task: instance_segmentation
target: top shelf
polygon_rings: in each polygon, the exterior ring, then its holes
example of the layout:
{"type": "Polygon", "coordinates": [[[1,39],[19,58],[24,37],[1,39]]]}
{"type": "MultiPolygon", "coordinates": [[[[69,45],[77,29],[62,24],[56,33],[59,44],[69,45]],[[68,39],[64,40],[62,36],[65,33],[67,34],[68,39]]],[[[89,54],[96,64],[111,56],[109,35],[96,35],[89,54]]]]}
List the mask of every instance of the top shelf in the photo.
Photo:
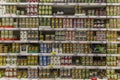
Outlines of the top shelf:
{"type": "Polygon", "coordinates": [[[13,3],[9,2],[10,3],[6,2],[0,2],[0,5],[29,5],[27,4],[35,5],[39,5],[37,4],[42,5],[71,5],[75,6],[73,5],[86,6],[105,6],[114,5],[112,6],[116,5],[114,6],[120,6],[120,3],[44,3],[34,2],[36,3],[30,2],[32,3],[28,2],[11,2],[13,3]]]}

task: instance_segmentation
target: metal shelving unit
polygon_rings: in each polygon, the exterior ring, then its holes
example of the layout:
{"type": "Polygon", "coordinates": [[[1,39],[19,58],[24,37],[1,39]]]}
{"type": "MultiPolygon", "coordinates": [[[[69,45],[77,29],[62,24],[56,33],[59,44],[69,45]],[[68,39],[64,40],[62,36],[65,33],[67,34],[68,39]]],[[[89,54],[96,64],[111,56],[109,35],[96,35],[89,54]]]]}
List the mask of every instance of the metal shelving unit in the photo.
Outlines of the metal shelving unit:
{"type": "MultiPolygon", "coordinates": [[[[52,65],[44,66],[34,65],[36,66],[31,65],[25,66],[19,66],[15,65],[13,66],[8,65],[4,66],[0,66],[0,69],[5,68],[10,68],[25,69],[23,68],[31,69],[35,68],[44,69],[44,68],[51,69],[84,69],[105,69],[103,70],[110,69],[116,70],[120,69],[120,66],[87,66],[80,66],[72,65],[68,66],[62,65],[56,66],[52,65]]],[[[7,14],[5,15],[0,15],[0,18],[68,18],[77,19],[81,18],[84,19],[88,18],[97,19],[119,19],[120,17],[120,16],[85,16],[76,14],[74,15],[21,15],[11,14],[7,14]]],[[[11,3],[4,2],[0,2],[1,7],[2,6],[13,5],[18,6],[35,5],[42,5],[59,6],[77,6],[85,6],[89,7],[90,6],[94,7],[98,6],[98,7],[115,6],[120,6],[120,3],[43,3],[37,2],[33,3],[27,2],[14,2],[16,3],[9,2],[11,3]]],[[[37,28],[4,28],[0,28],[0,31],[4,30],[17,31],[30,31],[28,30],[36,31],[34,30],[41,31],[120,31],[120,29],[118,28],[40,28],[41,26],[37,26],[39,27],[37,28]]],[[[0,56],[54,56],[52,57],[59,56],[79,56],[81,57],[86,56],[86,57],[90,56],[94,57],[95,56],[106,57],[110,56],[119,57],[120,55],[120,54],[107,54],[109,53],[103,54],[98,54],[90,53],[92,54],[80,53],[72,53],[74,54],[69,53],[65,54],[55,53],[56,54],[48,53],[0,53],[0,56]]],[[[0,40],[0,43],[28,43],[26,44],[33,43],[62,43],[60,44],[67,43],[76,43],[82,44],[80,43],[97,44],[120,44],[120,41],[87,41],[73,41],[69,40],[63,41],[49,41],[31,40],[24,40],[26,41],[20,40],[0,40]]],[[[49,78],[43,79],[45,78],[39,79],[40,78],[35,79],[29,78],[23,78],[19,79],[15,78],[1,78],[0,80],[91,80],[89,79],[73,79],[69,78],[65,79],[59,78],[49,78]]],[[[97,79],[100,80],[108,80],[106,79],[97,79]]],[[[43,26],[41,27],[46,27],[48,26],[43,26]]],[[[117,38],[118,40],[120,39],[118,38],[117,38]]]]}

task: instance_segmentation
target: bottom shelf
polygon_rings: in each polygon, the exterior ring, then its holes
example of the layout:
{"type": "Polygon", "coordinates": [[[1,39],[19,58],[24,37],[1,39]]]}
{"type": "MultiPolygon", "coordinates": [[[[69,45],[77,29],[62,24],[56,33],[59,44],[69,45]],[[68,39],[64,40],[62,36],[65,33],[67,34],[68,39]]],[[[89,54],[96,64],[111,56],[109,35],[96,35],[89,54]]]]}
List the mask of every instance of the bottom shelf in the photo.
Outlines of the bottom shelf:
{"type": "MultiPolygon", "coordinates": [[[[115,70],[117,69],[75,69],[77,68],[69,69],[62,68],[60,69],[53,69],[55,68],[50,69],[46,68],[48,69],[40,68],[23,68],[25,69],[21,68],[23,69],[9,68],[5,68],[7,69],[0,69],[0,80],[92,80],[93,77],[94,78],[94,77],[98,78],[97,80],[120,80],[120,69],[115,70]]],[[[94,80],[96,79],[93,79],[94,80]]]]}
{"type": "MultiPolygon", "coordinates": [[[[37,77],[37,79],[25,78],[17,79],[19,78],[0,78],[0,80],[92,80],[90,79],[77,79],[65,78],[47,78],[43,79],[42,77],[42,79],[38,79],[37,77]]],[[[99,80],[109,80],[107,79],[96,79],[99,80]]],[[[120,80],[119,78],[118,80],[120,80]]]]}

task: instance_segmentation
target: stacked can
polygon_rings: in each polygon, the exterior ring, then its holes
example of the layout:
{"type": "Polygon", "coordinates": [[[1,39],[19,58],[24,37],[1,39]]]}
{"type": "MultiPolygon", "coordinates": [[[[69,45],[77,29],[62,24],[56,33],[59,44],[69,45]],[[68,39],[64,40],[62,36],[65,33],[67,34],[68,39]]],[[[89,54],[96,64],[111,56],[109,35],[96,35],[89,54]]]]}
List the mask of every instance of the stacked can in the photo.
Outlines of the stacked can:
{"type": "Polygon", "coordinates": [[[82,70],[80,69],[72,69],[72,78],[75,79],[82,79],[82,70]]]}
{"type": "Polygon", "coordinates": [[[51,18],[40,18],[39,20],[40,26],[41,29],[42,27],[45,28],[49,27],[50,29],[51,22],[51,18]]]}
{"type": "MultiPolygon", "coordinates": [[[[38,8],[37,10],[38,6],[37,8],[38,5],[29,5],[31,4],[27,5],[26,9],[27,7],[27,15],[38,15],[38,8]]],[[[26,0],[26,2],[34,2],[32,3],[37,2],[38,2],[38,0],[26,0]]]]}
{"type": "Polygon", "coordinates": [[[28,78],[28,70],[26,69],[17,69],[17,78],[28,78]]]}
{"type": "Polygon", "coordinates": [[[73,28],[83,28],[84,26],[84,19],[73,19],[73,28]]]}
{"type": "Polygon", "coordinates": [[[97,31],[96,34],[96,40],[99,41],[105,41],[106,39],[106,31],[97,31]]]}
{"type": "Polygon", "coordinates": [[[23,66],[29,65],[26,63],[28,63],[27,59],[18,58],[17,61],[17,65],[20,66],[18,65],[23,66]]]}
{"type": "Polygon", "coordinates": [[[60,43],[61,44],[57,43],[53,43],[55,44],[52,44],[52,52],[57,52],[55,53],[61,54],[62,52],[62,44],[60,43]]]}
{"type": "Polygon", "coordinates": [[[66,31],[65,34],[65,39],[68,40],[74,40],[75,38],[75,32],[73,31],[66,31]]]}
{"type": "Polygon", "coordinates": [[[75,32],[75,40],[78,41],[86,41],[87,39],[87,35],[86,31],[79,31],[75,32]]]}
{"type": "Polygon", "coordinates": [[[27,39],[27,31],[20,31],[20,40],[22,41],[26,41],[27,39]]]}
{"type": "Polygon", "coordinates": [[[38,78],[38,72],[37,68],[33,69],[29,68],[28,71],[28,78],[38,78]]]}
{"type": "Polygon", "coordinates": [[[50,63],[51,65],[58,66],[60,65],[60,57],[58,56],[56,57],[51,57],[50,60],[51,60],[50,63]]]}
{"type": "Polygon", "coordinates": [[[40,46],[40,53],[47,53],[47,48],[46,43],[41,43],[40,46]]]}
{"type": "Polygon", "coordinates": [[[17,73],[16,68],[6,68],[5,72],[5,76],[8,78],[16,78],[17,75],[16,71],[17,73]]]}
{"type": "Polygon", "coordinates": [[[104,20],[98,20],[100,19],[94,21],[94,26],[92,27],[97,28],[105,28],[105,25],[104,20]]]}
{"type": "Polygon", "coordinates": [[[48,66],[50,63],[50,57],[48,56],[40,56],[39,59],[39,65],[42,66],[48,66]]]}
{"type": "Polygon", "coordinates": [[[71,69],[60,69],[60,77],[65,78],[70,78],[71,76],[71,69]]]}
{"type": "Polygon", "coordinates": [[[120,7],[120,6],[107,6],[106,11],[107,9],[107,16],[119,16],[120,14],[119,15],[120,7]]]}
{"type": "Polygon", "coordinates": [[[50,78],[50,69],[39,69],[39,78],[50,78]]]}
{"type": "Polygon", "coordinates": [[[6,65],[9,66],[16,66],[17,58],[16,56],[12,56],[8,57],[7,55],[6,61],[6,65]]]}
{"type": "Polygon", "coordinates": [[[73,54],[73,44],[72,43],[68,44],[70,43],[64,43],[66,44],[62,44],[62,47],[63,53],[68,53],[71,54],[69,53],[73,54]]]}
{"type": "Polygon", "coordinates": [[[52,15],[52,6],[48,5],[39,5],[39,15],[52,15]]]}
{"type": "Polygon", "coordinates": [[[34,31],[31,30],[27,31],[27,40],[38,40],[38,31],[34,31]]]}
{"type": "Polygon", "coordinates": [[[117,62],[116,64],[117,60],[117,57],[113,56],[107,56],[106,60],[107,64],[106,62],[107,66],[117,66],[117,62]]]}
{"type": "Polygon", "coordinates": [[[120,48],[117,44],[113,43],[109,43],[108,45],[107,43],[107,53],[110,54],[120,54],[120,48]],[[117,48],[117,46],[118,46],[118,47],[117,48]]]}
{"type": "Polygon", "coordinates": [[[73,23],[72,25],[72,19],[69,18],[65,19],[64,17],[63,22],[63,28],[72,28],[73,23]]]}
{"type": "Polygon", "coordinates": [[[9,5],[5,6],[4,10],[5,8],[5,14],[16,14],[17,8],[17,6],[13,5],[9,5]]]}
{"type": "Polygon", "coordinates": [[[6,66],[6,56],[0,56],[0,66],[6,66]]]}
{"type": "Polygon", "coordinates": [[[26,10],[27,8],[27,15],[38,15],[38,12],[37,5],[27,5],[26,10]]]}
{"type": "Polygon", "coordinates": [[[64,41],[65,39],[65,31],[55,31],[55,41],[64,41]]]}
{"type": "Polygon", "coordinates": [[[62,65],[66,65],[67,66],[72,65],[72,57],[70,56],[63,56],[60,58],[61,64],[62,65]]]}
{"type": "Polygon", "coordinates": [[[29,56],[27,57],[28,59],[28,65],[38,65],[38,56],[29,56]]]}

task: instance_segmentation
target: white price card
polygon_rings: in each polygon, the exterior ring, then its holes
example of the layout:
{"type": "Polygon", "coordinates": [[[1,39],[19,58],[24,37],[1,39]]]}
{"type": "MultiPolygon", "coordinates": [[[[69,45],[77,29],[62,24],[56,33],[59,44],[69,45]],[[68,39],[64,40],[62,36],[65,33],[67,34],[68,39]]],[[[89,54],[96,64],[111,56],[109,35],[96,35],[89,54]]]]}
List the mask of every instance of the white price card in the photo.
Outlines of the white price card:
{"type": "Polygon", "coordinates": [[[78,56],[78,53],[74,53],[74,56],[78,56]]]}
{"type": "Polygon", "coordinates": [[[64,28],[64,30],[67,30],[67,28],[64,28]]]}

